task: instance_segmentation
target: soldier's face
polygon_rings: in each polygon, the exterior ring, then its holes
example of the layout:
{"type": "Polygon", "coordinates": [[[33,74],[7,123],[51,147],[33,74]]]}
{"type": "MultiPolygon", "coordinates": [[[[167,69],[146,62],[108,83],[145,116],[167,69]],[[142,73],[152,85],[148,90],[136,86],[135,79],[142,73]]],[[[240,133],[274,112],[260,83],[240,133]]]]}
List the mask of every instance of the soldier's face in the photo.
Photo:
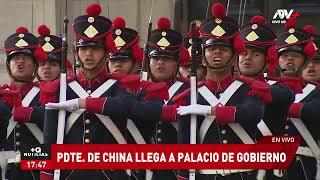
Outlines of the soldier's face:
{"type": "Polygon", "coordinates": [[[33,59],[30,55],[24,54],[18,54],[14,56],[13,56],[11,60],[10,61],[10,69],[12,76],[16,79],[24,81],[29,81],[33,79],[33,76],[36,70],[36,64],[35,64],[33,59]]]}
{"type": "MultiPolygon", "coordinates": [[[[78,51],[78,53],[80,60],[82,63],[85,69],[89,70],[93,70],[94,69],[98,66],[100,62],[104,57],[106,53],[105,49],[103,47],[95,46],[86,46],[84,47],[80,47],[78,51]]],[[[105,59],[104,60],[105,62],[105,59]]]]}
{"type": "Polygon", "coordinates": [[[155,81],[169,81],[173,79],[176,73],[178,65],[176,61],[174,59],[166,57],[154,57],[150,59],[150,69],[151,73],[154,78],[155,81]]]}
{"type": "MultiPolygon", "coordinates": [[[[302,53],[295,51],[286,51],[288,52],[284,52],[279,58],[279,64],[283,76],[296,76],[298,72],[296,71],[301,70],[305,60],[305,58],[302,53]]],[[[301,74],[301,71],[300,72],[301,74]]]]}
{"type": "Polygon", "coordinates": [[[43,63],[40,63],[39,66],[38,70],[38,74],[40,78],[40,80],[45,81],[50,81],[54,80],[58,78],[60,73],[60,64],[56,61],[52,60],[48,60],[43,63]]]}
{"type": "Polygon", "coordinates": [[[238,66],[239,64],[239,69],[241,73],[242,74],[249,77],[253,77],[258,75],[258,73],[260,74],[264,72],[264,67],[266,58],[264,52],[261,51],[256,48],[247,48],[247,50],[241,54],[240,53],[239,59],[238,66]]]}
{"type": "MultiPolygon", "coordinates": [[[[226,69],[223,67],[227,66],[228,60],[229,62],[232,57],[233,59],[233,52],[231,48],[231,47],[223,45],[215,45],[213,46],[212,46],[205,48],[205,57],[209,65],[210,66],[214,68],[215,70],[224,69],[222,70],[226,69]]],[[[231,67],[231,63],[229,63],[230,65],[231,67]]]]}
{"type": "Polygon", "coordinates": [[[309,81],[320,82],[320,61],[318,60],[313,60],[309,62],[306,67],[303,71],[302,75],[305,80],[309,81]]]}
{"type": "Polygon", "coordinates": [[[108,62],[108,66],[110,73],[117,73],[126,74],[130,74],[134,66],[134,60],[131,58],[126,58],[124,59],[109,60],[108,62]]]}

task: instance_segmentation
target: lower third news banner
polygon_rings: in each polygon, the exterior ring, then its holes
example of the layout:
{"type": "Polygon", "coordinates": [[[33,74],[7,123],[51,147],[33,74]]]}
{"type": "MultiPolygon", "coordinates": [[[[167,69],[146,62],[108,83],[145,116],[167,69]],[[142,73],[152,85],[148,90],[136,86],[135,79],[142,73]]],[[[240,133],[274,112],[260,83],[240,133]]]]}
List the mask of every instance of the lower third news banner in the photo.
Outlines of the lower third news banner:
{"type": "Polygon", "coordinates": [[[297,136],[265,136],[258,141],[257,144],[202,144],[190,145],[168,144],[154,145],[150,144],[146,145],[128,144],[93,144],[89,145],[75,144],[52,145],[50,153],[47,148],[33,147],[26,149],[22,152],[21,168],[25,170],[38,169],[111,169],[115,170],[120,169],[186,169],[276,169],[286,169],[291,163],[300,143],[301,138],[297,136]]]}

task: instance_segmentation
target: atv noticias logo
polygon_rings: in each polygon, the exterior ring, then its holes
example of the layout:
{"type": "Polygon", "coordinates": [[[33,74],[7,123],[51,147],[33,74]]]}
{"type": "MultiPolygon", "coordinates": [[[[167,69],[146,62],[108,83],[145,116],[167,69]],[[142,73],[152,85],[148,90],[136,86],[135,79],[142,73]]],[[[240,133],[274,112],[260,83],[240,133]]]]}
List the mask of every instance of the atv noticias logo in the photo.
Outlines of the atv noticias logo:
{"type": "Polygon", "coordinates": [[[36,160],[45,159],[49,159],[50,154],[47,147],[42,145],[37,145],[35,146],[25,146],[25,147],[21,149],[21,153],[22,159],[31,159],[36,160]]]}
{"type": "Polygon", "coordinates": [[[286,21],[292,16],[294,16],[297,17],[301,15],[297,13],[293,13],[294,11],[294,9],[286,10],[288,9],[278,9],[275,13],[272,19],[272,24],[282,24],[286,23],[286,21]]]}

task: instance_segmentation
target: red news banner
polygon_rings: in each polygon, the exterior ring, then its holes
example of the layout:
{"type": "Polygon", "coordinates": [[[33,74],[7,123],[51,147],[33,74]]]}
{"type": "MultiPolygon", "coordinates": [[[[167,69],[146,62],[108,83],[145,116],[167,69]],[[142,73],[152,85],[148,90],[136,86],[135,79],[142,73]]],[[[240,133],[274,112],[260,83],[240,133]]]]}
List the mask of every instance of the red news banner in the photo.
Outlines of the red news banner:
{"type": "Polygon", "coordinates": [[[187,145],[137,145],[135,144],[121,145],[106,144],[102,145],[82,145],[78,144],[54,145],[51,146],[51,160],[21,160],[21,168],[26,170],[35,169],[127,169],[217,169],[283,169],[287,168],[293,159],[301,140],[299,136],[265,136],[258,141],[257,144],[231,144],[225,145],[219,144],[211,145],[207,144],[187,145]]]}

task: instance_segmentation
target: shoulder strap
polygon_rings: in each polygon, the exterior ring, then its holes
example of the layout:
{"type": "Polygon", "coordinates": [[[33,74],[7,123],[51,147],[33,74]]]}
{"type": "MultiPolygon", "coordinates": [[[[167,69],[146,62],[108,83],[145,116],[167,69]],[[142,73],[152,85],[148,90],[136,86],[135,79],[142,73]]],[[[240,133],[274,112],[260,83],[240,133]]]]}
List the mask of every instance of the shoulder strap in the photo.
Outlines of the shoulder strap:
{"type": "Polygon", "coordinates": [[[184,83],[180,81],[177,81],[172,85],[171,86],[168,90],[169,95],[169,99],[167,100],[165,100],[165,104],[167,104],[174,95],[180,88],[184,83]]]}
{"type": "MultiPolygon", "coordinates": [[[[225,91],[221,96],[220,99],[218,100],[213,94],[206,86],[202,86],[202,87],[198,89],[199,92],[203,97],[211,106],[215,106],[220,103],[224,106],[229,100],[232,96],[243,83],[244,82],[238,81],[234,81],[225,91]],[[219,100],[222,99],[222,102],[220,101],[219,100]]],[[[244,144],[254,144],[253,140],[240,124],[236,123],[229,123],[228,126],[234,131],[244,144]]],[[[207,118],[209,117],[205,118],[200,127],[200,141],[202,142],[206,133],[213,122],[215,118],[207,118]]]]}
{"type": "Polygon", "coordinates": [[[278,82],[273,80],[269,80],[266,82],[270,85],[273,85],[278,82]]]}
{"type": "MultiPolygon", "coordinates": [[[[32,88],[23,99],[22,102],[23,107],[28,107],[33,100],[39,92],[40,90],[40,88],[36,86],[33,86],[32,88]]],[[[28,126],[27,124],[33,124],[31,123],[25,123],[30,130],[37,139],[39,142],[43,142],[42,132],[36,125],[32,125],[28,126]]],[[[9,123],[7,129],[7,138],[8,138],[14,129],[17,123],[13,120],[13,116],[11,116],[10,120],[9,118],[9,123]]]]}
{"type": "Polygon", "coordinates": [[[146,144],[146,142],[143,137],[139,130],[131,119],[127,119],[127,128],[130,133],[137,144],[146,144]]]}
{"type": "Polygon", "coordinates": [[[32,101],[36,96],[39,92],[40,90],[40,88],[35,86],[32,87],[32,88],[23,99],[22,101],[22,105],[25,107],[28,107],[32,101]]]}
{"type": "Polygon", "coordinates": [[[316,86],[312,84],[308,83],[310,84],[308,84],[304,87],[302,91],[304,91],[300,94],[296,94],[295,97],[295,101],[293,102],[297,103],[300,102],[305,98],[315,89],[316,89],[316,86]]]}

